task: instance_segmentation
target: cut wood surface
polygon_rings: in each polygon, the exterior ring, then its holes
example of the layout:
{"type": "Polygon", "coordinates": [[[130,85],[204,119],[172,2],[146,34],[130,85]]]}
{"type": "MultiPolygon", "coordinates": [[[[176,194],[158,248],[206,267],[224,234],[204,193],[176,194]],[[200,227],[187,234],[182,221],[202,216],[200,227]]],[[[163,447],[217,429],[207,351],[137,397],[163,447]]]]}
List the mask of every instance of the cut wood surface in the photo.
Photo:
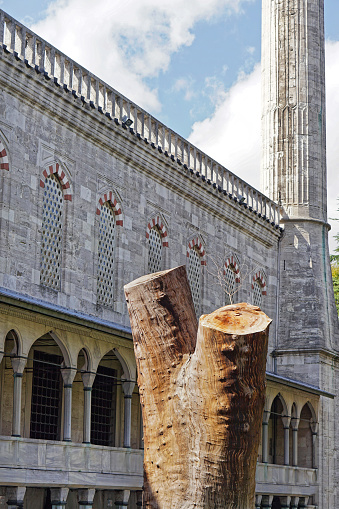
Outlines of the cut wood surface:
{"type": "Polygon", "coordinates": [[[243,303],[224,307],[200,318],[198,327],[185,267],[181,267],[141,277],[124,287],[133,335],[144,427],[144,487],[143,508],[163,509],[254,509],[255,473],[265,395],[265,373],[269,325],[271,321],[258,307],[243,303]]]}

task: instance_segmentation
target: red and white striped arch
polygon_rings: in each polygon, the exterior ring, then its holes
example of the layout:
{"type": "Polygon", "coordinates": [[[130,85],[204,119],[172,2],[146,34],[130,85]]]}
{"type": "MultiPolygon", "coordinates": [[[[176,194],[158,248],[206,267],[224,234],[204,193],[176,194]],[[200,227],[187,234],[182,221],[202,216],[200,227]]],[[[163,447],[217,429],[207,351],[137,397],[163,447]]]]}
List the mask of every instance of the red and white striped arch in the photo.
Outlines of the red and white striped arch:
{"type": "Polygon", "coordinates": [[[263,271],[258,271],[253,275],[252,280],[252,291],[254,288],[254,283],[257,281],[261,287],[262,291],[262,295],[266,295],[267,294],[266,289],[267,288],[266,283],[266,277],[263,271]]]}
{"type": "Polygon", "coordinates": [[[190,251],[191,249],[196,248],[201,258],[201,265],[206,265],[205,252],[203,245],[199,237],[195,237],[188,243],[187,256],[188,257],[189,257],[190,251]]]}
{"type": "Polygon", "coordinates": [[[9,168],[9,161],[7,152],[6,148],[1,140],[0,141],[0,169],[7,170],[8,172],[9,168]]]}
{"type": "Polygon", "coordinates": [[[236,256],[231,255],[226,259],[225,264],[224,274],[225,276],[225,271],[228,267],[229,268],[234,272],[235,276],[235,281],[236,283],[240,283],[240,269],[236,258],[234,257],[236,256]]]}
{"type": "Polygon", "coordinates": [[[122,211],[121,207],[119,203],[116,199],[112,191],[109,191],[100,197],[98,203],[96,211],[97,216],[98,214],[99,216],[101,212],[101,208],[104,203],[109,202],[113,210],[116,217],[116,222],[114,223],[118,226],[123,226],[123,218],[122,211]]]}
{"type": "Polygon", "coordinates": [[[49,176],[53,174],[57,175],[62,187],[64,199],[67,200],[72,201],[72,194],[69,181],[64,171],[57,162],[51,165],[43,171],[44,180],[40,179],[40,187],[45,188],[45,181],[49,176]]]}
{"type": "Polygon", "coordinates": [[[162,243],[163,247],[168,247],[168,236],[167,231],[163,222],[159,216],[156,216],[151,219],[147,226],[146,234],[146,238],[149,239],[150,231],[155,227],[157,227],[161,235],[162,239],[162,243]]]}

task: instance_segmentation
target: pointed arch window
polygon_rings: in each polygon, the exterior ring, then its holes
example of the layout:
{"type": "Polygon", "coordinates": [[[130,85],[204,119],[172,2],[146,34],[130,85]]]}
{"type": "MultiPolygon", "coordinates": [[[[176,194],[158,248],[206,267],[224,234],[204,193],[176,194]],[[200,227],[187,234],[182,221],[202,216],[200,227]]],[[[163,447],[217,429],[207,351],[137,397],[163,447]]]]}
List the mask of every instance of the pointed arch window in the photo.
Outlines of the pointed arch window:
{"type": "Polygon", "coordinates": [[[51,174],[45,179],[44,185],[42,224],[41,258],[40,277],[40,281],[42,285],[56,290],[60,290],[61,274],[62,249],[63,227],[63,217],[64,201],[62,188],[58,178],[55,174],[51,174]]]}
{"type": "Polygon", "coordinates": [[[148,261],[148,273],[160,272],[162,265],[162,253],[163,245],[162,236],[157,226],[153,226],[149,232],[149,236],[148,240],[149,244],[148,261]]]}
{"type": "Polygon", "coordinates": [[[236,276],[234,270],[229,266],[227,267],[226,266],[224,270],[225,292],[225,305],[229,305],[233,303],[233,297],[236,291],[236,276]]]}
{"type": "Polygon", "coordinates": [[[259,280],[255,280],[253,283],[253,305],[257,306],[261,308],[262,306],[263,299],[262,294],[262,288],[259,282],[259,280]]]}
{"type": "Polygon", "coordinates": [[[115,213],[112,207],[107,200],[101,207],[99,223],[98,259],[97,288],[97,302],[108,307],[112,307],[114,302],[114,258],[115,250],[116,228],[115,213]]]}
{"type": "Polygon", "coordinates": [[[201,289],[201,258],[197,248],[194,245],[189,251],[187,271],[188,279],[192,295],[195,311],[198,317],[200,313],[201,289]]]}

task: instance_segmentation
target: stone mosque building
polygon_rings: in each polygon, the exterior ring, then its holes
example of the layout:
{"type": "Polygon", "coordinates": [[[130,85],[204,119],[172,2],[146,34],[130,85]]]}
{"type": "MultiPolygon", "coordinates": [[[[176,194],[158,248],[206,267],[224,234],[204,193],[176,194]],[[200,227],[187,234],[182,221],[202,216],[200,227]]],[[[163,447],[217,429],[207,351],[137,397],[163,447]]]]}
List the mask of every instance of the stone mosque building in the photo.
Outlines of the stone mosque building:
{"type": "Polygon", "coordinates": [[[196,312],[207,313],[234,300],[258,304],[272,319],[267,367],[267,394],[257,466],[256,509],[334,509],[339,507],[338,428],[339,330],[333,295],[327,242],[323,0],[263,0],[263,103],[262,192],[257,191],[162,123],[17,21],[0,10],[0,468],[0,508],[53,509],[141,508],[143,449],[142,423],[131,334],[122,285],[148,272],[186,264],[196,312]],[[212,275],[215,260],[230,290],[227,294],[212,275]]]}

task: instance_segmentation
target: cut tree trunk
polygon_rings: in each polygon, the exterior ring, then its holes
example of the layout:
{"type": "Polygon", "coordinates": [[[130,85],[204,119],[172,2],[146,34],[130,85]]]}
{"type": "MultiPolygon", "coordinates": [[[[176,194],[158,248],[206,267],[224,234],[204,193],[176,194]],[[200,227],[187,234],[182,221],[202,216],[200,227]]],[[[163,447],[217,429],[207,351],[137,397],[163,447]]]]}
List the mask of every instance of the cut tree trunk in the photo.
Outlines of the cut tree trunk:
{"type": "Polygon", "coordinates": [[[265,395],[265,373],[269,325],[271,321],[258,307],[243,303],[224,307],[200,318],[198,327],[185,267],[180,267],[142,277],[125,286],[125,292],[133,335],[144,427],[144,488],[143,507],[157,509],[250,509],[254,508],[255,484],[255,473],[265,395]]]}

